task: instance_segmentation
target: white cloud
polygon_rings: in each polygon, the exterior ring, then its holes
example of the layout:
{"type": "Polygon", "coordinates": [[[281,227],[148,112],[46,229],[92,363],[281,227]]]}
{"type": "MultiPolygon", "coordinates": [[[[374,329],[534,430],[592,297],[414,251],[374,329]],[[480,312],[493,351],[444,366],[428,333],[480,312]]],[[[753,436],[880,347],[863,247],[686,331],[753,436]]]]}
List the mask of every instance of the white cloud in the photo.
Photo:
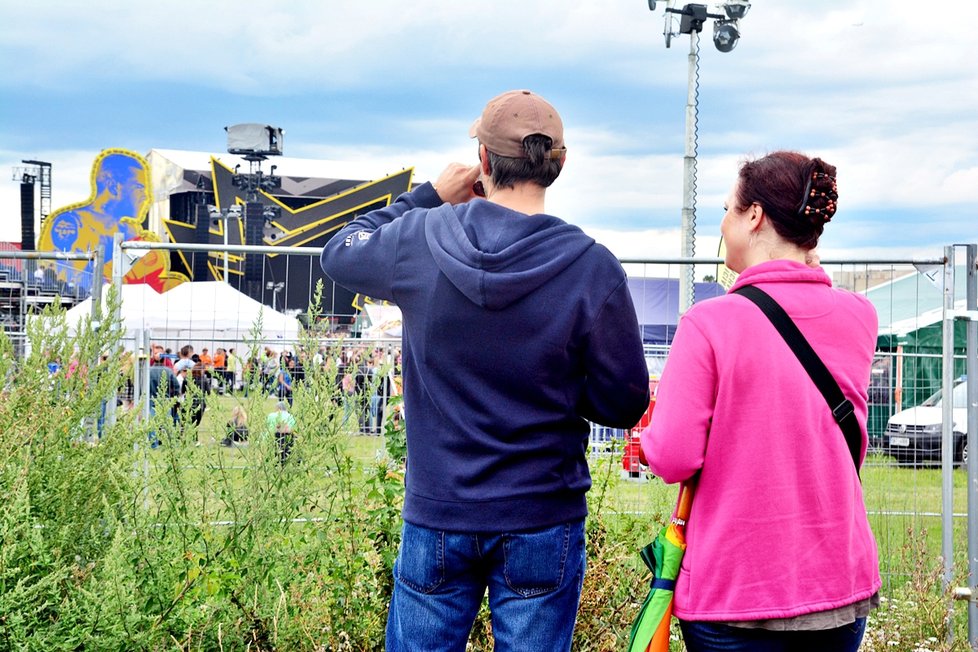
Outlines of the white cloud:
{"type": "MultiPolygon", "coordinates": [[[[281,5],[246,1],[140,3],[106,0],[96,6],[62,1],[27,4],[6,3],[0,11],[8,27],[0,41],[19,63],[5,68],[0,78],[70,83],[82,72],[85,78],[184,79],[209,86],[257,91],[270,85],[284,91],[297,83],[354,86],[377,83],[379,73],[413,76],[428,70],[477,66],[483,70],[529,67],[600,66],[614,74],[645,75],[645,83],[683,80],[686,36],[678,38],[669,52],[663,47],[661,10],[651,14],[643,2],[569,4],[560,0],[498,0],[488,7],[440,0],[345,2],[292,2],[281,5]]],[[[742,24],[742,42],[730,56],[713,53],[708,29],[703,36],[704,64],[744,71],[744,76],[755,79],[757,70],[782,71],[786,81],[810,80],[813,96],[830,89],[845,79],[900,83],[934,77],[933,60],[947,63],[939,73],[948,77],[974,75],[967,62],[974,61],[976,51],[968,20],[954,20],[956,6],[965,17],[965,2],[942,3],[939,17],[894,8],[890,1],[868,0],[847,3],[846,9],[826,10],[825,5],[799,1],[777,3],[757,2],[742,24]]]]}
{"type": "Polygon", "coordinates": [[[249,1],[137,3],[107,0],[93,6],[61,1],[2,8],[6,24],[17,27],[7,31],[0,41],[21,63],[7,68],[1,78],[23,82],[39,78],[70,83],[83,71],[86,78],[176,79],[189,76],[189,82],[247,91],[272,88],[284,90],[296,83],[359,86],[378,81],[373,76],[383,71],[408,76],[429,68],[478,63],[484,67],[507,67],[515,64],[556,63],[582,60],[601,50],[621,51],[639,44],[646,30],[629,29],[629,13],[647,18],[640,5],[628,11],[621,5],[593,3],[576,6],[560,2],[527,3],[514,0],[500,0],[487,7],[436,0],[417,0],[410,4],[388,0],[337,3],[293,2],[279,6],[249,1]]]}
{"type": "MultiPolygon", "coordinates": [[[[327,103],[299,111],[311,129],[328,120],[342,121],[344,141],[288,139],[289,155],[375,163],[392,171],[413,164],[416,180],[434,179],[449,160],[472,161],[475,149],[464,135],[477,108],[467,100],[483,86],[489,93],[537,79],[562,96],[570,154],[567,168],[550,193],[548,210],[598,231],[623,252],[656,251],[673,237],[682,201],[682,140],[688,36],[678,37],[668,51],[663,45],[661,9],[653,14],[644,2],[568,3],[561,0],[500,0],[489,5],[422,0],[407,5],[391,0],[328,3],[303,0],[276,5],[251,0],[136,4],[115,0],[90,4],[53,0],[40,3],[0,3],[0,57],[17,63],[0,68],[0,86],[13,102],[26,102],[20,92],[40,86],[70,107],[72,88],[105,85],[119,89],[132,80],[158,98],[168,98],[169,82],[180,81],[220,98],[230,113],[244,94],[262,99],[273,109],[276,95],[301,106],[305,93],[327,103]],[[331,90],[354,98],[348,103],[375,111],[369,123],[330,105],[331,90]],[[649,222],[626,232],[613,228],[616,215],[650,213],[649,222]],[[378,121],[386,132],[399,134],[402,146],[376,140],[378,121]],[[406,99],[422,83],[433,95],[406,99]],[[602,92],[592,97],[577,87],[578,81],[602,92]],[[387,106],[375,106],[378,97],[398,98],[387,106]],[[671,225],[660,222],[671,210],[677,216],[671,225]],[[464,102],[451,94],[464,86],[464,102]]],[[[842,209],[849,212],[889,209],[930,211],[978,204],[978,68],[978,44],[967,16],[972,4],[955,0],[925,10],[900,8],[888,0],[855,0],[846,3],[770,2],[756,2],[741,26],[743,38],[734,53],[716,53],[705,30],[702,41],[698,207],[702,238],[710,237],[742,156],[787,147],[822,156],[839,167],[842,209]]],[[[55,208],[88,197],[89,168],[97,151],[81,151],[67,134],[63,152],[48,144],[43,152],[0,151],[0,165],[7,169],[26,157],[53,161],[55,208]]],[[[17,183],[0,184],[0,203],[7,216],[0,226],[0,239],[19,240],[19,197],[17,183]]],[[[181,122],[215,118],[185,112],[157,117],[154,147],[168,147],[181,122]]],[[[857,226],[855,219],[839,230],[839,238],[875,237],[886,248],[889,224],[857,226]]],[[[112,107],[112,116],[136,110],[135,105],[112,107]]],[[[974,239],[974,227],[962,227],[962,237],[974,239]]],[[[30,142],[30,133],[16,134],[18,142],[30,142]]],[[[44,130],[33,124],[20,131],[44,130]]],[[[665,248],[675,256],[679,244],[665,248]]]]}

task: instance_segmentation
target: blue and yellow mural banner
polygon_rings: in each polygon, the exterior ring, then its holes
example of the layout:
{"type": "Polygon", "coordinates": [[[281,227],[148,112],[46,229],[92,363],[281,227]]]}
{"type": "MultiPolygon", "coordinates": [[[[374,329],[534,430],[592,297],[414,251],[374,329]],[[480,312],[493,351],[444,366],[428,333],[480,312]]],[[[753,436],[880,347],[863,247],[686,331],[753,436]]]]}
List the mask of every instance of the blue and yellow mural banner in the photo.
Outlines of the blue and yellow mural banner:
{"type": "MultiPolygon", "coordinates": [[[[151,201],[149,187],[150,170],[147,161],[137,153],[124,149],[107,149],[100,152],[93,163],[91,175],[92,194],[87,200],[60,208],[50,215],[42,229],[37,250],[64,252],[93,252],[101,248],[104,256],[103,278],[109,279],[112,273],[113,241],[116,233],[123,233],[123,240],[144,239],[156,239],[144,229],[144,223],[151,201]]],[[[59,261],[54,264],[57,277],[70,290],[86,292],[92,289],[94,278],[93,261],[59,261]]],[[[165,262],[149,265],[155,269],[147,269],[149,262],[143,260],[126,277],[126,282],[147,282],[160,291],[165,289],[167,273],[165,262]]]]}

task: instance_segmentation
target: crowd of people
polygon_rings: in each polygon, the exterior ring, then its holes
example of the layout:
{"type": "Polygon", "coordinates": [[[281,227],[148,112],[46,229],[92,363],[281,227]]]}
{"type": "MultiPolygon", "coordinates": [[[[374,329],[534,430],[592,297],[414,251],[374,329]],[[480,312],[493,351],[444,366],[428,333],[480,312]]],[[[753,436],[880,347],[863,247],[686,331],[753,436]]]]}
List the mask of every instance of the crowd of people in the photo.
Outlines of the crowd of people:
{"type": "MultiPolygon", "coordinates": [[[[256,390],[292,408],[296,388],[305,382],[308,370],[318,368],[334,382],[334,402],[342,406],[346,419],[355,419],[358,432],[365,434],[381,434],[388,401],[398,390],[399,352],[390,353],[384,347],[346,346],[337,351],[323,344],[313,355],[301,355],[288,349],[278,351],[266,345],[259,355],[248,358],[240,357],[235,348],[216,347],[213,353],[206,346],[197,353],[191,344],[184,345],[176,352],[154,343],[151,347],[149,392],[152,406],[158,399],[159,385],[165,383],[162,397],[177,397],[173,410],[174,420],[179,419],[178,411],[185,402],[188,406],[190,421],[196,426],[200,426],[211,394],[230,395],[241,393],[245,395],[256,390]],[[193,385],[199,391],[189,391],[193,385]]],[[[231,414],[237,434],[225,436],[221,442],[230,445],[243,440],[240,414],[231,414]]],[[[132,383],[129,379],[126,390],[131,394],[132,383]]]]}

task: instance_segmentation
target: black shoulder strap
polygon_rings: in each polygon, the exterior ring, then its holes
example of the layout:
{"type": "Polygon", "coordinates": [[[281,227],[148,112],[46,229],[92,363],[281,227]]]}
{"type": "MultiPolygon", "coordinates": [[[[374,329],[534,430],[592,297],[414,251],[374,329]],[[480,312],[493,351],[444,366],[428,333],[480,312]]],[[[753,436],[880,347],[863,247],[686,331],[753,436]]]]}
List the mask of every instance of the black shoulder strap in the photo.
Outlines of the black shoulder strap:
{"type": "Polygon", "coordinates": [[[744,286],[732,292],[742,295],[756,304],[769,319],[784,339],[808,373],[828,404],[835,420],[839,425],[844,435],[858,474],[860,467],[861,432],[854,414],[853,404],[846,398],[835,379],[790,317],[776,301],[763,291],[753,286],[744,286]]]}

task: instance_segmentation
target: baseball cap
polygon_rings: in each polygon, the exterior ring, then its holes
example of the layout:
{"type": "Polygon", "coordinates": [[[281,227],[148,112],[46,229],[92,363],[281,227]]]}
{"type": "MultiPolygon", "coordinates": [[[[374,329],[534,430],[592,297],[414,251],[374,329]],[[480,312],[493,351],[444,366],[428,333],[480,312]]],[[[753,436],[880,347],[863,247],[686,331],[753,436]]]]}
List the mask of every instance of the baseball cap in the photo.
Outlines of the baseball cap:
{"type": "Polygon", "coordinates": [[[522,141],[529,135],[540,134],[551,138],[553,142],[549,158],[560,159],[566,151],[563,140],[563,127],[561,119],[555,108],[541,97],[527,90],[513,90],[502,94],[489,101],[480,117],[475,120],[469,131],[470,137],[475,137],[492,152],[500,156],[512,158],[526,158],[522,141]]]}

